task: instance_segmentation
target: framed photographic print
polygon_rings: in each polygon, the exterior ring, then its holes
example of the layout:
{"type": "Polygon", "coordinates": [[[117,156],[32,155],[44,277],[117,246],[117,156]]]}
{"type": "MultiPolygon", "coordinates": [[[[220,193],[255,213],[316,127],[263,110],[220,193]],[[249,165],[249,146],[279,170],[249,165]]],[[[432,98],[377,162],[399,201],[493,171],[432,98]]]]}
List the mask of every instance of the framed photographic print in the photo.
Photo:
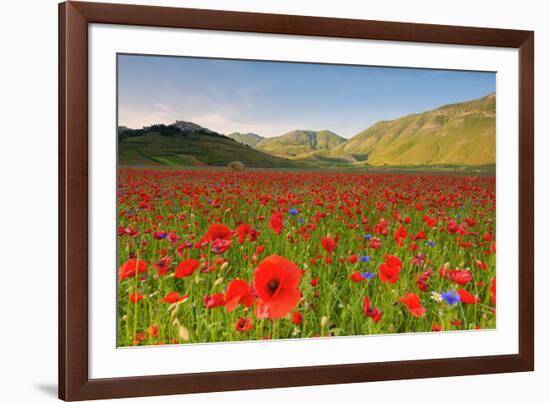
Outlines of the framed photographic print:
{"type": "Polygon", "coordinates": [[[60,4],[60,146],[59,389],[62,400],[75,400],[327,384],[533,370],[533,171],[534,33],[525,31],[127,5],[68,2],[60,4]]]}

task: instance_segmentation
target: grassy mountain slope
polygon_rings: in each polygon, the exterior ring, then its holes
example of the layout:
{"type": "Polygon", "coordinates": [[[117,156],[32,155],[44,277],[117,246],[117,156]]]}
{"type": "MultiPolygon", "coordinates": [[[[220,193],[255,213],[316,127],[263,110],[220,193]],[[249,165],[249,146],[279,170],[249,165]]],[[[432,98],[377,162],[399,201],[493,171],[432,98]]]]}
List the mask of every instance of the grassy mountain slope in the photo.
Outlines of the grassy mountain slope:
{"type": "Polygon", "coordinates": [[[264,139],[264,137],[254,133],[244,133],[244,134],[237,132],[235,132],[228,135],[227,136],[244,145],[249,145],[247,146],[253,147],[260,141],[264,139]]]}
{"type": "Polygon", "coordinates": [[[345,141],[345,139],[330,131],[326,130],[322,131],[296,130],[277,137],[267,138],[262,140],[255,145],[255,148],[264,152],[274,155],[281,156],[287,158],[308,158],[310,154],[316,151],[332,149],[345,141]]]}
{"type": "Polygon", "coordinates": [[[224,166],[233,161],[241,161],[247,167],[280,168],[298,168],[304,165],[298,161],[292,161],[266,154],[241,144],[234,140],[225,136],[206,129],[181,129],[174,126],[157,125],[141,130],[119,130],[119,140],[118,149],[120,165],[196,165],[224,166]]]}
{"type": "Polygon", "coordinates": [[[496,152],[495,93],[472,101],[446,105],[431,111],[406,116],[390,121],[381,121],[327,152],[320,152],[319,156],[355,162],[365,162],[371,165],[463,165],[467,166],[496,164],[496,152]]]}

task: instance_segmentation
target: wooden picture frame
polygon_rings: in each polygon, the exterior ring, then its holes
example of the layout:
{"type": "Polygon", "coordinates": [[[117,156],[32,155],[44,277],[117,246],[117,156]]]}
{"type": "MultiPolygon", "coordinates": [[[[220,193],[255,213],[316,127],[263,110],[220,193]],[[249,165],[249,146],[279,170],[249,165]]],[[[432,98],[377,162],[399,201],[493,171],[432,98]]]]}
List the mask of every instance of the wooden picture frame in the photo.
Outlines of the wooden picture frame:
{"type": "Polygon", "coordinates": [[[284,387],[495,373],[530,371],[534,369],[534,84],[534,32],[528,31],[343,19],[113,4],[73,2],[59,4],[59,398],[66,400],[78,400],[284,387]],[[88,84],[88,26],[92,23],[282,34],[499,47],[519,49],[519,227],[521,234],[519,240],[519,354],[508,355],[302,367],[101,379],[90,379],[88,373],[88,84]]]}

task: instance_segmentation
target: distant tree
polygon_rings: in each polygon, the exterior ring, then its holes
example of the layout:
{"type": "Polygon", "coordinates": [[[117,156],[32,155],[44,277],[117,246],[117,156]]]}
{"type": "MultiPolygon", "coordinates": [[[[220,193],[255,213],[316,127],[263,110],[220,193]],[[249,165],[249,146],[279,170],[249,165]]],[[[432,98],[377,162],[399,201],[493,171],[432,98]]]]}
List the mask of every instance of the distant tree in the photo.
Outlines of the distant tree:
{"type": "Polygon", "coordinates": [[[228,168],[233,171],[244,171],[245,167],[243,163],[239,161],[233,161],[228,164],[228,168]]]}

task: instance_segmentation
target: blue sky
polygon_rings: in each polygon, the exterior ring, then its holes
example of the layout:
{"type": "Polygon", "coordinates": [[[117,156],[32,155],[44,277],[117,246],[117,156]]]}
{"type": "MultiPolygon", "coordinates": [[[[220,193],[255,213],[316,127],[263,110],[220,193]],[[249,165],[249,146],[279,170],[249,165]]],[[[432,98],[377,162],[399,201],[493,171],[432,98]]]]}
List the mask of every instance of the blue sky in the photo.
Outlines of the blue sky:
{"type": "Polygon", "coordinates": [[[252,132],[268,137],[279,135],[295,129],[330,130],[344,137],[351,137],[376,122],[435,108],[444,104],[479,98],[495,91],[496,85],[496,73],[358,66],[251,61],[132,55],[118,55],[119,125],[136,128],[157,123],[167,124],[177,120],[191,121],[221,133],[252,132]]]}

